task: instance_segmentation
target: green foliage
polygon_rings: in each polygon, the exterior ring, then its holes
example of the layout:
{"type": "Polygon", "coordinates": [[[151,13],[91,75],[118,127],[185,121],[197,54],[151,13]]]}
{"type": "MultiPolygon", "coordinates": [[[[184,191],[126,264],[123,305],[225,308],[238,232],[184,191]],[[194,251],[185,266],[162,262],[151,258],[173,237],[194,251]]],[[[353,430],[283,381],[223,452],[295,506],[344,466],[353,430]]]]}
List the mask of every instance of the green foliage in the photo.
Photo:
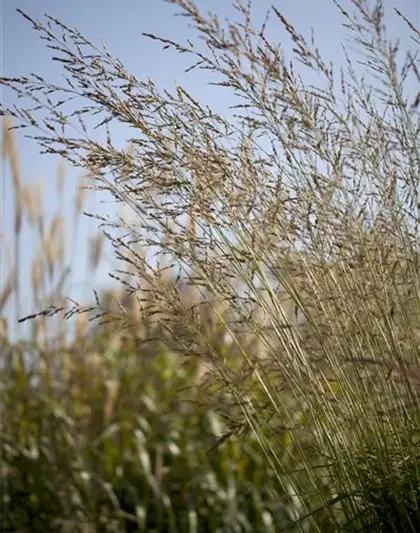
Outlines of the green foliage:
{"type": "Polygon", "coordinates": [[[223,438],[228,429],[222,419],[208,407],[202,394],[191,389],[191,378],[167,350],[161,349],[154,359],[142,360],[141,350],[120,346],[101,356],[84,349],[43,353],[39,348],[11,345],[6,348],[3,378],[1,442],[2,448],[2,531],[36,532],[55,531],[192,531],[218,531],[222,532],[273,531],[290,524],[286,507],[281,505],[281,491],[273,472],[267,469],[258,445],[252,436],[223,438]],[[44,363],[49,359],[54,359],[54,370],[44,363]],[[64,368],[70,356],[72,368],[64,368]]]}

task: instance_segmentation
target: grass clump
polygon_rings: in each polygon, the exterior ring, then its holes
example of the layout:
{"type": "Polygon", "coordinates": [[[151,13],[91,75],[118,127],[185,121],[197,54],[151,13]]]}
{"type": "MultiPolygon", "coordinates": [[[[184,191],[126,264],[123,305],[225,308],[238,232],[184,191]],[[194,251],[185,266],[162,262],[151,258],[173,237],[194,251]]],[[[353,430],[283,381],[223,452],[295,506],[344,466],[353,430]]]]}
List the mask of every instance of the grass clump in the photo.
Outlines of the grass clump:
{"type": "MultiPolygon", "coordinates": [[[[248,428],[258,441],[265,465],[278,480],[296,531],[416,531],[419,517],[418,462],[420,351],[419,192],[419,96],[407,93],[407,78],[419,82],[418,60],[410,51],[401,61],[397,45],[386,36],[383,5],[361,0],[337,4],[365,72],[361,75],[346,49],[346,66],[339,72],[323,60],[314,40],[310,44],[275,6],[261,28],[253,27],[250,6],[234,2],[240,22],[230,21],[223,26],[215,14],[204,16],[192,1],[173,0],[207,44],[207,52],[197,43],[180,44],[151,34],[147,37],[194,59],[193,67],[210,71],[238,100],[235,117],[229,120],[203,104],[181,86],[161,93],[151,80],[141,80],[129,73],[121,62],[51,16],[44,22],[25,17],[52,47],[68,78],[61,87],[38,78],[3,79],[3,84],[37,103],[37,109],[8,110],[21,124],[42,130],[35,138],[46,153],[58,153],[74,165],[89,170],[97,184],[134,213],[133,219],[99,220],[122,266],[115,274],[135,302],[129,312],[124,304],[111,311],[97,298],[93,306],[51,306],[46,315],[88,313],[123,330],[136,329],[135,342],[146,347],[159,331],[159,341],[182,361],[191,361],[206,369],[199,377],[200,390],[230,422],[231,435],[248,428]],[[86,133],[99,113],[106,140],[100,143],[87,134],[77,137],[69,130],[76,115],[86,133]],[[130,150],[121,150],[112,143],[112,122],[125,124],[137,132],[129,140],[130,150]],[[294,44],[292,62],[286,60],[282,45],[267,38],[271,22],[281,28],[294,44]],[[296,71],[297,61],[309,70],[318,83],[308,83],[296,71]],[[192,293],[187,299],[182,292],[186,285],[192,293]]],[[[419,43],[420,33],[398,10],[394,15],[404,19],[415,43],[419,43]]]]}

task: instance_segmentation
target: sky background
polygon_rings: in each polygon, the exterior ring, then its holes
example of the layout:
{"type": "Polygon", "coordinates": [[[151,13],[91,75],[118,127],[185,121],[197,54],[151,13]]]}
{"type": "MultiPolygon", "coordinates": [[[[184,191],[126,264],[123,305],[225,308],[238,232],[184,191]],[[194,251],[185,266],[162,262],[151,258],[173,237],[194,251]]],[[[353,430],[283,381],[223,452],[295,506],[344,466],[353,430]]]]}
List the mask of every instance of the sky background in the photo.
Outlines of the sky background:
{"type": "MultiPolygon", "coordinates": [[[[162,45],[141,36],[142,32],[149,32],[182,42],[195,35],[185,18],[174,16],[180,9],[162,0],[74,0],[70,1],[46,0],[1,0],[1,75],[9,77],[20,76],[35,72],[52,81],[60,81],[60,64],[50,61],[50,52],[38,35],[15,9],[20,8],[34,18],[42,19],[45,12],[50,14],[71,27],[77,28],[89,39],[98,45],[102,40],[113,55],[121,60],[129,70],[139,78],[152,78],[160,88],[174,89],[176,84],[184,85],[199,100],[216,108],[218,112],[228,114],[230,101],[225,92],[206,85],[206,77],[201,73],[183,74],[191,61],[171,51],[162,51],[162,45]]],[[[258,25],[263,21],[266,11],[274,3],[304,36],[310,37],[310,28],[314,28],[321,54],[338,65],[342,62],[343,56],[341,48],[345,31],[340,25],[341,17],[332,0],[253,0],[253,21],[258,25]]],[[[64,198],[58,198],[56,181],[58,162],[57,157],[40,155],[36,142],[24,138],[23,130],[17,130],[14,135],[21,158],[22,179],[27,185],[43,179],[45,208],[49,220],[59,210],[70,221],[72,217],[75,193],[81,171],[66,167],[66,186],[64,198]]],[[[97,225],[94,220],[84,217],[80,223],[78,240],[71,252],[72,276],[66,290],[68,296],[81,299],[92,294],[92,289],[110,286],[108,274],[116,266],[109,251],[96,276],[91,280],[87,274],[87,235],[92,233],[97,225]]],[[[419,28],[420,0],[384,0],[385,7],[390,15],[386,20],[390,37],[401,39],[403,49],[408,46],[408,39],[404,24],[391,10],[395,6],[401,11],[419,28]]],[[[31,296],[30,264],[35,252],[36,239],[25,224],[22,251],[22,311],[24,315],[34,312],[31,296]]],[[[13,194],[8,166],[2,164],[2,228],[2,252],[4,252],[4,238],[12,245],[13,211],[13,194]]],[[[210,9],[216,11],[222,21],[227,17],[236,16],[228,0],[197,0],[196,5],[204,12],[210,9]]],[[[84,209],[96,213],[113,211],[113,204],[102,204],[99,195],[90,194],[84,209]]],[[[1,97],[6,108],[17,103],[14,93],[3,88],[1,97]]],[[[2,253],[0,277],[3,285],[7,275],[8,262],[6,254],[2,253]]],[[[349,0],[343,0],[343,6],[349,6],[349,0]]],[[[116,139],[117,144],[124,143],[125,139],[116,139]]],[[[280,37],[273,32],[274,40],[280,37]]]]}

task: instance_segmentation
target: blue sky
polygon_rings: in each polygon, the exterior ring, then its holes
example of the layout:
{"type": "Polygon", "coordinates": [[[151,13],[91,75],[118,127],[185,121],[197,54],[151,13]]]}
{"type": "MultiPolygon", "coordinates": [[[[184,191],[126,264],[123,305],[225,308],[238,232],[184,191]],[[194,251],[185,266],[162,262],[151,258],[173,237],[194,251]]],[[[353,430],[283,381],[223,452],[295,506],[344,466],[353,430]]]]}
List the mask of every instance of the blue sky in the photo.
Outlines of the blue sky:
{"type": "MultiPolygon", "coordinates": [[[[190,64],[186,59],[170,51],[162,51],[160,44],[140,36],[143,31],[182,41],[194,35],[185,18],[174,16],[178,8],[162,0],[74,0],[70,2],[53,0],[1,0],[1,75],[11,77],[36,72],[51,80],[60,80],[60,66],[50,60],[50,53],[33,29],[16,11],[17,6],[34,18],[42,18],[44,13],[49,13],[69,26],[78,28],[88,38],[97,43],[104,41],[112,54],[122,60],[131,72],[140,78],[150,77],[162,88],[174,89],[176,82],[186,86],[198,99],[215,107],[222,112],[228,112],[228,102],[224,93],[206,85],[206,78],[201,74],[183,74],[184,69],[190,64]]],[[[301,32],[309,36],[310,27],[314,28],[321,51],[325,57],[338,64],[342,61],[341,45],[345,30],[340,26],[341,18],[332,0],[253,0],[254,21],[261,23],[267,10],[273,2],[301,32]]],[[[47,211],[51,217],[59,203],[56,192],[57,157],[41,156],[35,143],[24,138],[22,131],[17,130],[16,135],[17,145],[22,157],[22,179],[28,184],[42,177],[45,182],[45,196],[47,211]]],[[[79,298],[94,287],[100,287],[108,284],[107,272],[112,269],[112,256],[101,268],[96,279],[88,281],[86,277],[86,253],[85,239],[80,239],[72,266],[74,273],[67,295],[79,298]]],[[[9,184],[8,170],[3,167],[2,192],[2,232],[8,237],[13,224],[10,198],[12,193],[9,184]]],[[[390,12],[393,5],[400,10],[419,28],[420,0],[385,0],[385,6],[390,12]]],[[[234,14],[228,0],[197,0],[196,4],[203,12],[211,9],[217,12],[222,20],[234,14]]],[[[74,193],[80,172],[67,168],[68,184],[63,209],[70,216],[74,193]]],[[[391,37],[405,39],[405,27],[394,14],[387,20],[391,37]]],[[[31,312],[29,270],[27,266],[23,268],[24,314],[31,312]]],[[[27,265],[34,253],[33,239],[29,235],[24,238],[22,262],[27,265]]],[[[113,207],[101,205],[99,197],[92,195],[85,210],[97,213],[113,207]]],[[[92,233],[96,223],[90,219],[83,219],[80,228],[80,234],[92,233]]],[[[2,98],[6,107],[16,103],[14,94],[3,89],[2,98]]],[[[4,282],[6,269],[3,257],[1,276],[4,282]]],[[[350,4],[345,0],[344,5],[350,4]]]]}

